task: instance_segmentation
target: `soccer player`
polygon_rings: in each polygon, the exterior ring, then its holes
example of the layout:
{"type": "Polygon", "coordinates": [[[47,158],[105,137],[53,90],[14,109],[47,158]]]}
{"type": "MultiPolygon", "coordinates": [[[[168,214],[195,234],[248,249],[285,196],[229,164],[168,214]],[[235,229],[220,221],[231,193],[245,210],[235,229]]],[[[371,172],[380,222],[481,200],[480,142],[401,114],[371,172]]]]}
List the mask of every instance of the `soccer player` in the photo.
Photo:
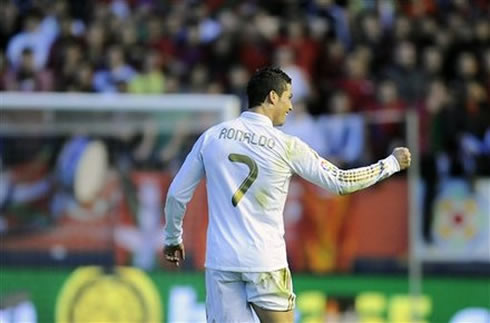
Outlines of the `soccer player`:
{"type": "Polygon", "coordinates": [[[205,176],[209,209],[205,269],[207,321],[219,323],[228,322],[254,322],[253,310],[262,322],[293,322],[293,309],[295,301],[290,273],[288,267],[284,237],[283,211],[291,177],[295,174],[325,189],[338,194],[347,194],[370,186],[409,166],[410,154],[407,148],[396,148],[391,155],[367,167],[347,170],[340,169],[321,157],[305,143],[274,128],[283,124],[288,113],[292,108],[291,78],[278,68],[265,68],[256,72],[247,85],[249,109],[236,119],[218,124],[205,131],[196,142],[170,186],[165,207],[166,222],[163,252],[165,259],[178,265],[185,257],[182,235],[183,215],[195,189],[201,179],[205,176]]]}

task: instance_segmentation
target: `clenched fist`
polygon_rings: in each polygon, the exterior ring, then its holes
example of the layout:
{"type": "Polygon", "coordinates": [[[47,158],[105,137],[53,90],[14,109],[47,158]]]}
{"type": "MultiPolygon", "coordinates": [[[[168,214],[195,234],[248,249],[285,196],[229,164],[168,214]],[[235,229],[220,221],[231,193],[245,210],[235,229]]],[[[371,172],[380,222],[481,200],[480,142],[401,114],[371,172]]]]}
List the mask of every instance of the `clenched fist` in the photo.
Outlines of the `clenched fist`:
{"type": "Polygon", "coordinates": [[[411,162],[411,155],[409,149],[405,147],[398,147],[393,150],[393,153],[392,153],[397,160],[400,166],[400,171],[409,167],[411,162]]]}

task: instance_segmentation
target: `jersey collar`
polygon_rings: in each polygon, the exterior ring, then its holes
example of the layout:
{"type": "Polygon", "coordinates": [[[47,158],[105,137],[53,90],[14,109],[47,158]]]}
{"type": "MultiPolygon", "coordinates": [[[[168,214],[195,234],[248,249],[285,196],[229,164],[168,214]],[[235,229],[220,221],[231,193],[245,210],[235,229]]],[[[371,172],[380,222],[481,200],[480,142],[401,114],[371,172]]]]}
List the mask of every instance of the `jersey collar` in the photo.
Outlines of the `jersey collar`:
{"type": "Polygon", "coordinates": [[[258,113],[249,111],[244,111],[246,112],[242,112],[241,117],[242,118],[260,123],[268,126],[273,127],[272,121],[266,116],[258,113]]]}

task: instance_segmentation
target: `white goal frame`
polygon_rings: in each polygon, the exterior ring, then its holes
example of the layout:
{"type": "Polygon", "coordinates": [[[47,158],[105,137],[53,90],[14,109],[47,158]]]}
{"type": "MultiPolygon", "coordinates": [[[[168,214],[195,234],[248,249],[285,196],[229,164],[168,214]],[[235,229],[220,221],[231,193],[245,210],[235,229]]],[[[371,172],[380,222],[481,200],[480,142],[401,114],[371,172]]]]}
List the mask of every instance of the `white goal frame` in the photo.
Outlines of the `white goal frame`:
{"type": "MultiPolygon", "coordinates": [[[[20,112],[41,111],[46,115],[42,118],[49,122],[49,115],[58,111],[68,112],[73,111],[79,112],[83,111],[92,112],[115,112],[119,113],[134,112],[185,112],[189,113],[208,112],[216,112],[218,117],[217,122],[229,120],[238,116],[240,112],[240,101],[236,96],[230,95],[200,94],[173,94],[151,95],[105,93],[101,94],[91,93],[64,93],[44,92],[40,93],[10,92],[0,92],[0,132],[4,134],[19,131],[19,126],[8,122],[1,116],[6,111],[16,111],[20,112]]],[[[42,125],[26,124],[22,130],[35,131],[42,125]]],[[[57,130],[65,132],[70,130],[70,124],[57,130]]],[[[111,125],[101,124],[102,127],[111,125]]],[[[205,129],[196,129],[200,131],[205,129]]]]}

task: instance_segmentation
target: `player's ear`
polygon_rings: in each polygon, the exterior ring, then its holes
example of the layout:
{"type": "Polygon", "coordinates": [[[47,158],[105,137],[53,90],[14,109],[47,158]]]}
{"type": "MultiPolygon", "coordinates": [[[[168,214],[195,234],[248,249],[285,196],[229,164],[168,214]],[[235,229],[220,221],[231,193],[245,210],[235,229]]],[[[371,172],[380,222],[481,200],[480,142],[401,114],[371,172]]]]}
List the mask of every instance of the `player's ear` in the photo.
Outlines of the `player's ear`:
{"type": "Polygon", "coordinates": [[[271,90],[268,95],[267,97],[269,101],[271,104],[275,104],[278,101],[279,97],[276,91],[272,90],[271,90]]]}

